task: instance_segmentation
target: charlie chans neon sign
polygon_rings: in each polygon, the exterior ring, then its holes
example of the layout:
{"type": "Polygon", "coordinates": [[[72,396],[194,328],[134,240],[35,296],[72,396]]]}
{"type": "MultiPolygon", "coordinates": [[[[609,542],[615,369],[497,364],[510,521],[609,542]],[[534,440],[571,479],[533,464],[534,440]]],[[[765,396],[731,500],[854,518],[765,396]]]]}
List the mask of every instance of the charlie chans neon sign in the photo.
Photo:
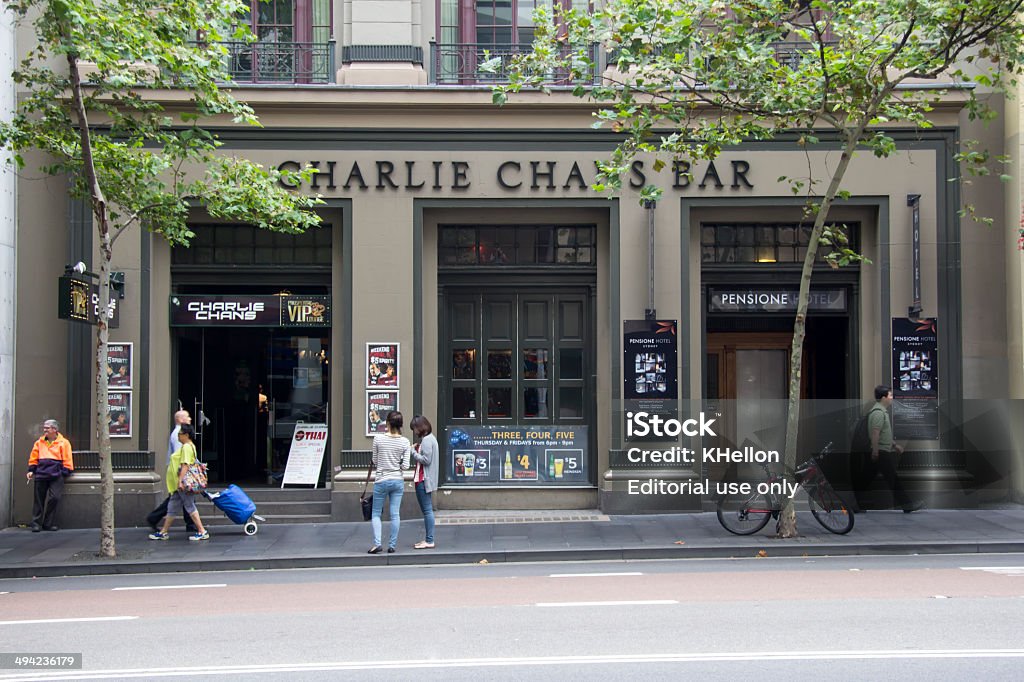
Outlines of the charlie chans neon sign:
{"type": "MultiPolygon", "coordinates": [[[[411,161],[398,162],[387,160],[341,162],[318,160],[305,161],[287,160],[277,166],[280,171],[300,171],[306,164],[317,171],[309,183],[309,188],[318,191],[354,190],[396,191],[401,190],[418,191],[469,190],[474,184],[475,170],[470,161],[411,161]]],[[[497,185],[504,190],[588,190],[596,174],[596,168],[591,168],[586,162],[530,161],[515,161],[507,160],[495,166],[494,177],[497,185]]],[[[720,159],[717,164],[713,161],[695,166],[685,161],[676,161],[670,166],[671,188],[677,190],[697,189],[702,190],[750,190],[755,187],[749,176],[752,167],[748,161],[738,159],[728,160],[720,159]]],[[[642,159],[632,162],[627,181],[630,188],[639,189],[648,184],[648,169],[642,159]]],[[[288,189],[297,189],[300,184],[281,182],[288,189]]]]}

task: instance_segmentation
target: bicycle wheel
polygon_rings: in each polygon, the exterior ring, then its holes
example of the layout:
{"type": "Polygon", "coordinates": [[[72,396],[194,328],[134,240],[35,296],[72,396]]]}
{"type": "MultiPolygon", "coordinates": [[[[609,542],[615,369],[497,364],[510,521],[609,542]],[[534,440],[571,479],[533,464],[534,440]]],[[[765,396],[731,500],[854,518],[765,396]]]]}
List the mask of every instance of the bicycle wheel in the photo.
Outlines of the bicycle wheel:
{"type": "Polygon", "coordinates": [[[830,532],[836,534],[845,534],[851,531],[854,525],[854,514],[829,485],[818,485],[815,490],[808,495],[808,505],[813,516],[820,525],[830,532]]]}
{"type": "Polygon", "coordinates": [[[727,496],[720,498],[716,509],[719,522],[729,532],[739,535],[751,535],[762,529],[768,522],[772,515],[772,507],[767,497],[755,493],[744,496],[727,496]]]}

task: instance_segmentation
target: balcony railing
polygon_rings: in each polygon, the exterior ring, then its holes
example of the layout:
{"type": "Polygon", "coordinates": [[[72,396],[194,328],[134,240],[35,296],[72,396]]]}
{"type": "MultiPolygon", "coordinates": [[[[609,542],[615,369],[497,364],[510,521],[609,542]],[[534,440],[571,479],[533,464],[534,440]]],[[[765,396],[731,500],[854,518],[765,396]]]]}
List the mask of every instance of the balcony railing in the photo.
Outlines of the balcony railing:
{"type": "MultiPolygon", "coordinates": [[[[431,42],[430,83],[441,85],[489,85],[508,81],[506,65],[515,55],[531,52],[532,47],[531,43],[496,44],[461,43],[453,44],[443,44],[431,42]],[[500,59],[500,65],[494,72],[484,72],[479,69],[485,62],[496,58],[500,59]]],[[[568,74],[561,74],[556,72],[549,75],[550,84],[570,84],[565,81],[568,74]]],[[[583,82],[596,82],[597,74],[595,70],[583,82]]],[[[597,44],[592,49],[591,57],[596,63],[597,51],[597,44]]]]}
{"type": "Polygon", "coordinates": [[[335,41],[322,43],[274,42],[262,40],[254,43],[234,42],[223,43],[228,52],[225,67],[234,83],[297,83],[326,84],[334,82],[335,64],[335,41]]]}

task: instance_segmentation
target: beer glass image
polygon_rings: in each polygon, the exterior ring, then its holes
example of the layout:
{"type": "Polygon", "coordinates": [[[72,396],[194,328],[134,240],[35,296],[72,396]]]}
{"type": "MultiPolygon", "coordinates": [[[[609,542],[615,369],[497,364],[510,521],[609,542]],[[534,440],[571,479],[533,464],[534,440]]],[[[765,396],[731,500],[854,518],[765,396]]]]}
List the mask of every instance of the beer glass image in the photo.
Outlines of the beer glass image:
{"type": "Polygon", "coordinates": [[[564,460],[561,458],[555,458],[554,462],[555,478],[559,479],[563,478],[564,466],[564,460]]]}
{"type": "Polygon", "coordinates": [[[465,457],[464,468],[464,475],[468,477],[472,477],[473,476],[475,461],[475,455],[471,454],[467,454],[465,457]]]}

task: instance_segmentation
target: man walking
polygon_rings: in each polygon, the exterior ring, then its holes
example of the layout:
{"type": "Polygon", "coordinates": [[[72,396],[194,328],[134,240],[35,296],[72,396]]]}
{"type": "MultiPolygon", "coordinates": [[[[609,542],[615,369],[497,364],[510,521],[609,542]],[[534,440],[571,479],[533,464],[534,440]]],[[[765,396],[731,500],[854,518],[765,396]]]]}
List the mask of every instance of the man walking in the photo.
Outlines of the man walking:
{"type": "MultiPolygon", "coordinates": [[[[168,442],[167,458],[165,468],[170,462],[173,453],[181,447],[178,437],[182,424],[191,424],[191,416],[187,410],[179,410],[174,415],[175,425],[170,434],[168,442]]],[[[166,515],[170,496],[167,496],[154,510],[147,515],[147,523],[154,532],[158,532],[158,526],[166,515]]],[[[197,532],[191,518],[185,516],[187,531],[191,533],[197,532]]]]}
{"type": "Polygon", "coordinates": [[[871,446],[870,462],[869,466],[873,479],[875,469],[880,470],[892,495],[894,505],[902,507],[905,514],[921,509],[922,501],[912,501],[903,486],[897,472],[898,458],[904,449],[894,442],[891,419],[889,411],[894,399],[891,387],[880,385],[875,388],[874,394],[876,401],[868,413],[868,430],[871,446]]]}
{"type": "Polygon", "coordinates": [[[72,447],[69,441],[59,433],[59,423],[55,420],[46,420],[43,424],[43,436],[36,441],[30,454],[27,479],[34,482],[34,491],[33,512],[31,528],[32,532],[47,531],[57,531],[58,527],[54,522],[57,510],[62,496],[65,477],[71,475],[74,469],[72,455],[72,447]]]}

